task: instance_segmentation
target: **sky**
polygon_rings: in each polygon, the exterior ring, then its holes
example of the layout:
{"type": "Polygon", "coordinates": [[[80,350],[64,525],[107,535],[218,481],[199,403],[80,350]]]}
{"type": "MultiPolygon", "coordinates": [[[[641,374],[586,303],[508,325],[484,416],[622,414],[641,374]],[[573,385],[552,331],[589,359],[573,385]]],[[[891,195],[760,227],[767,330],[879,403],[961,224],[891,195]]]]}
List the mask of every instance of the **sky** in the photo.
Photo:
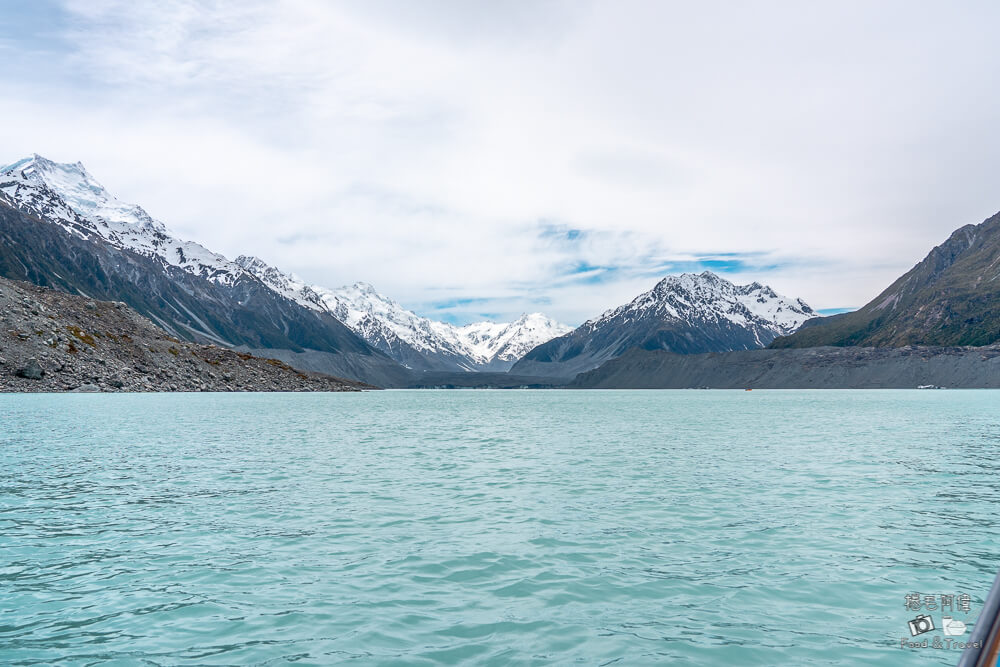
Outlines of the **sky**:
{"type": "Polygon", "coordinates": [[[541,311],[572,326],[628,301],[670,273],[710,269],[740,284],[757,280],[820,309],[855,308],[867,302],[960,226],[979,222],[1000,210],[999,52],[993,44],[1000,6],[993,2],[711,2],[546,0],[518,1],[156,0],[0,0],[0,164],[37,152],[59,162],[81,162],[121,200],[140,204],[177,234],[230,257],[248,253],[327,288],[362,280],[422,315],[459,323],[541,311]]]}

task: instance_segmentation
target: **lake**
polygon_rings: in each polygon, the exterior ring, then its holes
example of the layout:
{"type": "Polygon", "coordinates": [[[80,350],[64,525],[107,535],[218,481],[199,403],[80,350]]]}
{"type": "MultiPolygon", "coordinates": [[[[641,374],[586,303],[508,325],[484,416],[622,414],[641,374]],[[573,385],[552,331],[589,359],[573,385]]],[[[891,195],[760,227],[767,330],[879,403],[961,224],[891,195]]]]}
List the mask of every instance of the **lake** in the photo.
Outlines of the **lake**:
{"type": "Polygon", "coordinates": [[[971,626],[1000,564],[1000,391],[449,391],[418,390],[338,394],[0,395],[0,661],[4,664],[396,664],[953,665],[960,650],[901,647],[901,642],[938,638],[944,613],[971,626]],[[930,614],[938,630],[911,638],[907,621],[930,614]]]}

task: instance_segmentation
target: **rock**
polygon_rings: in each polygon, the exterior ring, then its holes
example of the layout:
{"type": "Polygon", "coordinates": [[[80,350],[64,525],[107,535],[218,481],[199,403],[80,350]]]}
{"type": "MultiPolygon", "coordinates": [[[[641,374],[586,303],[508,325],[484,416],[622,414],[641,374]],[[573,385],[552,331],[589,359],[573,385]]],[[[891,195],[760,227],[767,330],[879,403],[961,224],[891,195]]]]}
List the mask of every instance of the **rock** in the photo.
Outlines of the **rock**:
{"type": "Polygon", "coordinates": [[[85,383],[72,390],[73,392],[78,393],[93,393],[100,392],[100,388],[93,384],[85,383]]]}
{"type": "Polygon", "coordinates": [[[98,308],[97,307],[96,303],[92,301],[89,301],[85,304],[85,308],[90,311],[94,311],[98,308]]]}
{"type": "Polygon", "coordinates": [[[45,372],[41,367],[37,359],[33,357],[30,357],[25,367],[20,368],[16,371],[16,375],[23,378],[35,380],[41,380],[44,376],[45,372]]]}

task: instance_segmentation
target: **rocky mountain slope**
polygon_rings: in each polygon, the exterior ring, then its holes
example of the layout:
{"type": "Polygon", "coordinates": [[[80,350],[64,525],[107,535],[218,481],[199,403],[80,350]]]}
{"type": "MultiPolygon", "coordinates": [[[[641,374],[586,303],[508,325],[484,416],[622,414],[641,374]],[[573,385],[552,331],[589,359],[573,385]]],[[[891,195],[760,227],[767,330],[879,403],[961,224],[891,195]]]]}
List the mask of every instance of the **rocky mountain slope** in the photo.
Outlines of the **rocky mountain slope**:
{"type": "Polygon", "coordinates": [[[212,343],[272,357],[294,355],[302,368],[385,386],[404,384],[409,372],[382,352],[374,349],[329,313],[307,308],[280,295],[242,267],[195,244],[179,241],[140,208],[118,202],[79,165],[60,165],[36,156],[0,170],[0,275],[99,299],[124,301],[176,338],[202,343],[212,343]]]}
{"type": "Polygon", "coordinates": [[[843,346],[967,345],[975,347],[1000,342],[1000,212],[978,225],[967,225],[957,230],[943,243],[932,250],[926,257],[860,310],[808,323],[793,335],[777,339],[770,345],[775,348],[828,346],[843,346]]]}
{"type": "Polygon", "coordinates": [[[261,358],[212,345],[199,345],[174,338],[122,303],[98,301],[26,283],[0,279],[0,391],[38,392],[69,391],[353,391],[371,387],[364,384],[327,376],[300,372],[277,360],[261,358]]]}
{"type": "Polygon", "coordinates": [[[556,338],[533,349],[512,367],[511,372],[526,375],[571,377],[577,373],[592,369],[634,347],[647,350],[665,350],[685,354],[762,348],[778,336],[790,333],[805,321],[816,316],[815,312],[801,300],[784,297],[758,282],[739,287],[707,270],[700,274],[685,274],[664,278],[652,289],[630,302],[585,323],[570,333],[556,338]]]}
{"type": "Polygon", "coordinates": [[[420,316],[379,293],[371,285],[361,282],[336,289],[307,284],[296,276],[279,270],[256,257],[242,256],[235,261],[277,292],[307,307],[332,314],[370,344],[405,366],[418,371],[506,371],[524,354],[538,345],[570,331],[570,327],[558,323],[540,313],[525,314],[512,323],[479,322],[460,327],[420,316]]]}
{"type": "Polygon", "coordinates": [[[953,388],[1000,388],[1000,345],[986,347],[937,347],[911,346],[900,348],[823,347],[804,349],[768,349],[687,355],[635,348],[591,371],[579,374],[568,386],[572,388],[657,389],[706,388],[741,389],[801,389],[914,388],[931,386],[953,388]]]}

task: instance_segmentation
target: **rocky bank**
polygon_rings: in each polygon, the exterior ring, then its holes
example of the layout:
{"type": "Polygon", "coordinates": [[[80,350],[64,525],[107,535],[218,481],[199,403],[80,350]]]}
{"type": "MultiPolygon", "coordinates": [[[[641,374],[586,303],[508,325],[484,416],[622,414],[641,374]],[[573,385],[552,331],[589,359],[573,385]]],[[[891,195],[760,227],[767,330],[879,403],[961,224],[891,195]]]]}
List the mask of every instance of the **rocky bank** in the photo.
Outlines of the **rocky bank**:
{"type": "Polygon", "coordinates": [[[0,279],[0,392],[65,392],[268,391],[354,391],[376,388],[365,384],[321,374],[301,372],[282,362],[211,345],[201,345],[177,340],[121,302],[98,301],[20,282],[0,279]]]}
{"type": "Polygon", "coordinates": [[[785,389],[812,388],[915,388],[927,385],[952,388],[1000,388],[1000,344],[982,347],[909,346],[898,348],[846,347],[823,347],[800,349],[766,349],[707,354],[679,355],[666,352],[634,349],[594,370],[579,374],[568,386],[572,388],[628,388],[643,389],[666,388],[762,388],[785,389]]]}

